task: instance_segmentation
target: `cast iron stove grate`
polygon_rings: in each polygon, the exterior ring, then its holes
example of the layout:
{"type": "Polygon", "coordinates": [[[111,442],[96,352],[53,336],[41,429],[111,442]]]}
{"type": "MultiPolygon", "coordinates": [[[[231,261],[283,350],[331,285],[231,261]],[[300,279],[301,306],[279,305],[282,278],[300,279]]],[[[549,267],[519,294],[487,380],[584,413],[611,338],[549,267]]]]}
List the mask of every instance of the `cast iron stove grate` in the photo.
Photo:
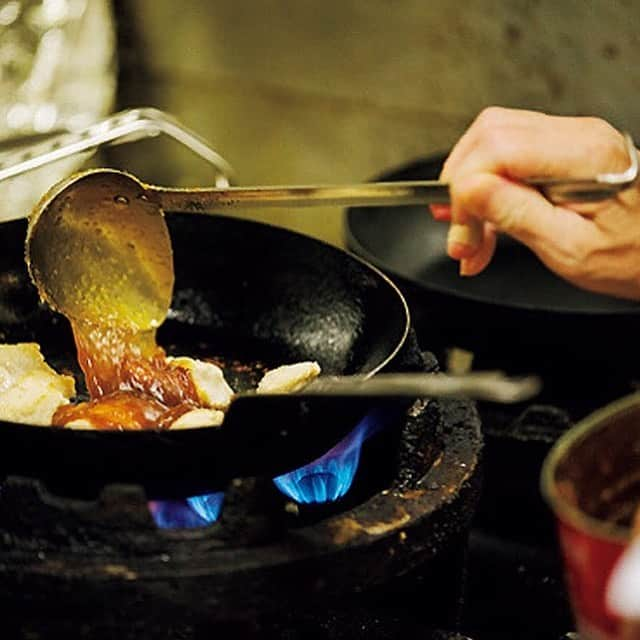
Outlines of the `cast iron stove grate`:
{"type": "MultiPolygon", "coordinates": [[[[423,637],[455,637],[444,632],[435,636],[435,628],[455,629],[461,614],[466,537],[479,492],[481,439],[478,416],[473,404],[465,401],[417,401],[394,429],[379,435],[364,446],[361,463],[364,469],[385,457],[392,472],[383,486],[354,488],[356,493],[331,508],[290,507],[290,503],[266,478],[240,478],[228,487],[221,519],[204,529],[161,530],[154,525],[142,487],[110,485],[94,500],[69,499],[52,493],[35,478],[7,477],[0,492],[0,598],[7,637],[31,637],[144,638],[181,638],[262,636],[323,638],[394,637],[400,629],[414,629],[423,637]]],[[[419,359],[426,370],[435,366],[434,358],[419,359]]]]}

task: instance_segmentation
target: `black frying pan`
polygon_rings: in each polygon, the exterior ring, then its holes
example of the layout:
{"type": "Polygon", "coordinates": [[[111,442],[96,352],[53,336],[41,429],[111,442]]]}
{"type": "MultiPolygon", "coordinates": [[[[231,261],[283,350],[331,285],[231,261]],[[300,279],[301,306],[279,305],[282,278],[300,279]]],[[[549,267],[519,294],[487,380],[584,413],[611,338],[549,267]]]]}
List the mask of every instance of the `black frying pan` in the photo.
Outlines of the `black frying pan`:
{"type": "MultiPolygon", "coordinates": [[[[268,366],[304,360],[318,360],[325,374],[372,374],[388,364],[402,346],[409,327],[408,311],[402,295],[385,276],[347,253],[310,238],[270,226],[231,218],[168,214],[167,219],[174,247],[176,280],[171,316],[159,331],[158,342],[176,354],[217,357],[226,362],[230,376],[246,387],[256,366],[240,367],[233,360],[248,364],[259,361],[268,366]]],[[[366,400],[314,398],[303,402],[295,398],[262,397],[233,404],[222,427],[174,431],[116,432],[80,431],[0,422],[0,465],[6,474],[32,474],[62,488],[84,494],[110,481],[141,482],[151,495],[177,495],[218,487],[234,476],[283,473],[322,454],[349,431],[366,410],[366,400]]],[[[0,256],[0,340],[4,342],[37,341],[49,362],[57,368],[75,369],[75,351],[70,330],[65,320],[39,304],[24,267],[23,248],[26,223],[18,221],[0,225],[3,252],[0,256]]]]}
{"type": "MultiPolygon", "coordinates": [[[[571,285],[550,272],[529,249],[506,237],[500,237],[495,257],[485,272],[474,278],[459,278],[456,264],[445,253],[447,226],[434,220],[424,207],[388,207],[375,209],[353,208],[347,214],[347,240],[350,248],[394,277],[409,296],[414,321],[453,344],[470,349],[480,356],[481,367],[505,366],[504,358],[508,356],[509,371],[539,369],[550,359],[556,364],[564,358],[580,358],[599,363],[613,363],[637,372],[640,353],[639,341],[635,337],[640,319],[640,304],[584,291],[571,285]]],[[[436,156],[375,179],[392,180],[437,179],[445,156],[436,156]]]]}

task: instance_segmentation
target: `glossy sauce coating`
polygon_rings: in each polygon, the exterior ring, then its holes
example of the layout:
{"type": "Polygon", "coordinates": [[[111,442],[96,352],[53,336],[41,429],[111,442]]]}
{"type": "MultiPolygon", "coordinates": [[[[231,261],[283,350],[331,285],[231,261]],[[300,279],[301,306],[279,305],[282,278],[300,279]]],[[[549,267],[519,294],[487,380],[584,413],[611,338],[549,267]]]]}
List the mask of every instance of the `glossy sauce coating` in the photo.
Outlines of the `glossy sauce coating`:
{"type": "Polygon", "coordinates": [[[70,422],[78,420],[85,421],[96,429],[135,430],[157,428],[167,428],[181,415],[199,406],[198,395],[189,371],[181,367],[168,365],[164,350],[155,343],[155,331],[139,332],[129,332],[113,327],[71,323],[77,348],[79,365],[84,374],[90,401],[74,405],[62,405],[53,416],[53,425],[64,426],[70,422]]]}

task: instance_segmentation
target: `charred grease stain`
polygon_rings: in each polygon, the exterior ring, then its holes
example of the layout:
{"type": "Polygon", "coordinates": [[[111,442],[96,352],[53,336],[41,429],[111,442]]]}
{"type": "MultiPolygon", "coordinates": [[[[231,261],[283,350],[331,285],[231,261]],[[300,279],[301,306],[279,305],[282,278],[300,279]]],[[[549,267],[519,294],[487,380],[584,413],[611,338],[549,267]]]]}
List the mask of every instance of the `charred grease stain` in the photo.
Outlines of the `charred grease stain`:
{"type": "Polygon", "coordinates": [[[378,536],[393,531],[406,524],[411,520],[411,516],[403,507],[396,507],[393,519],[389,521],[382,521],[367,523],[363,523],[352,517],[344,517],[331,524],[334,543],[340,545],[350,541],[363,533],[370,536],[378,536]]]}
{"type": "Polygon", "coordinates": [[[425,495],[426,491],[425,489],[415,489],[413,490],[405,491],[399,494],[398,493],[398,497],[405,500],[415,500],[425,495]]]}

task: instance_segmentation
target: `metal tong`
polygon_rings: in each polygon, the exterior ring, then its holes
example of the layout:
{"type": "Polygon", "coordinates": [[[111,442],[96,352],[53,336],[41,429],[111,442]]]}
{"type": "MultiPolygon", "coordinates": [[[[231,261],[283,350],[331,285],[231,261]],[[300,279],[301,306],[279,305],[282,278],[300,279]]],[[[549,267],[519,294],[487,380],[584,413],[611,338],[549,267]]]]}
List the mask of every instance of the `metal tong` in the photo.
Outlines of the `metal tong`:
{"type": "MultiPolygon", "coordinates": [[[[229,163],[202,138],[165,113],[154,108],[137,108],[123,111],[81,130],[54,135],[41,142],[7,152],[0,157],[0,181],[13,177],[73,155],[96,151],[102,146],[120,144],[165,134],[190,149],[214,167],[214,188],[176,188],[154,187],[164,210],[178,212],[202,212],[226,209],[259,208],[281,206],[304,207],[323,205],[354,206],[371,206],[445,204],[450,202],[449,186],[445,183],[433,180],[335,185],[315,185],[230,187],[234,173],[229,163]]],[[[526,184],[541,191],[550,201],[557,203],[602,201],[633,185],[638,176],[638,157],[631,135],[624,133],[630,164],[628,169],[620,173],[604,173],[596,176],[570,180],[539,178],[527,179],[526,184]]]]}

